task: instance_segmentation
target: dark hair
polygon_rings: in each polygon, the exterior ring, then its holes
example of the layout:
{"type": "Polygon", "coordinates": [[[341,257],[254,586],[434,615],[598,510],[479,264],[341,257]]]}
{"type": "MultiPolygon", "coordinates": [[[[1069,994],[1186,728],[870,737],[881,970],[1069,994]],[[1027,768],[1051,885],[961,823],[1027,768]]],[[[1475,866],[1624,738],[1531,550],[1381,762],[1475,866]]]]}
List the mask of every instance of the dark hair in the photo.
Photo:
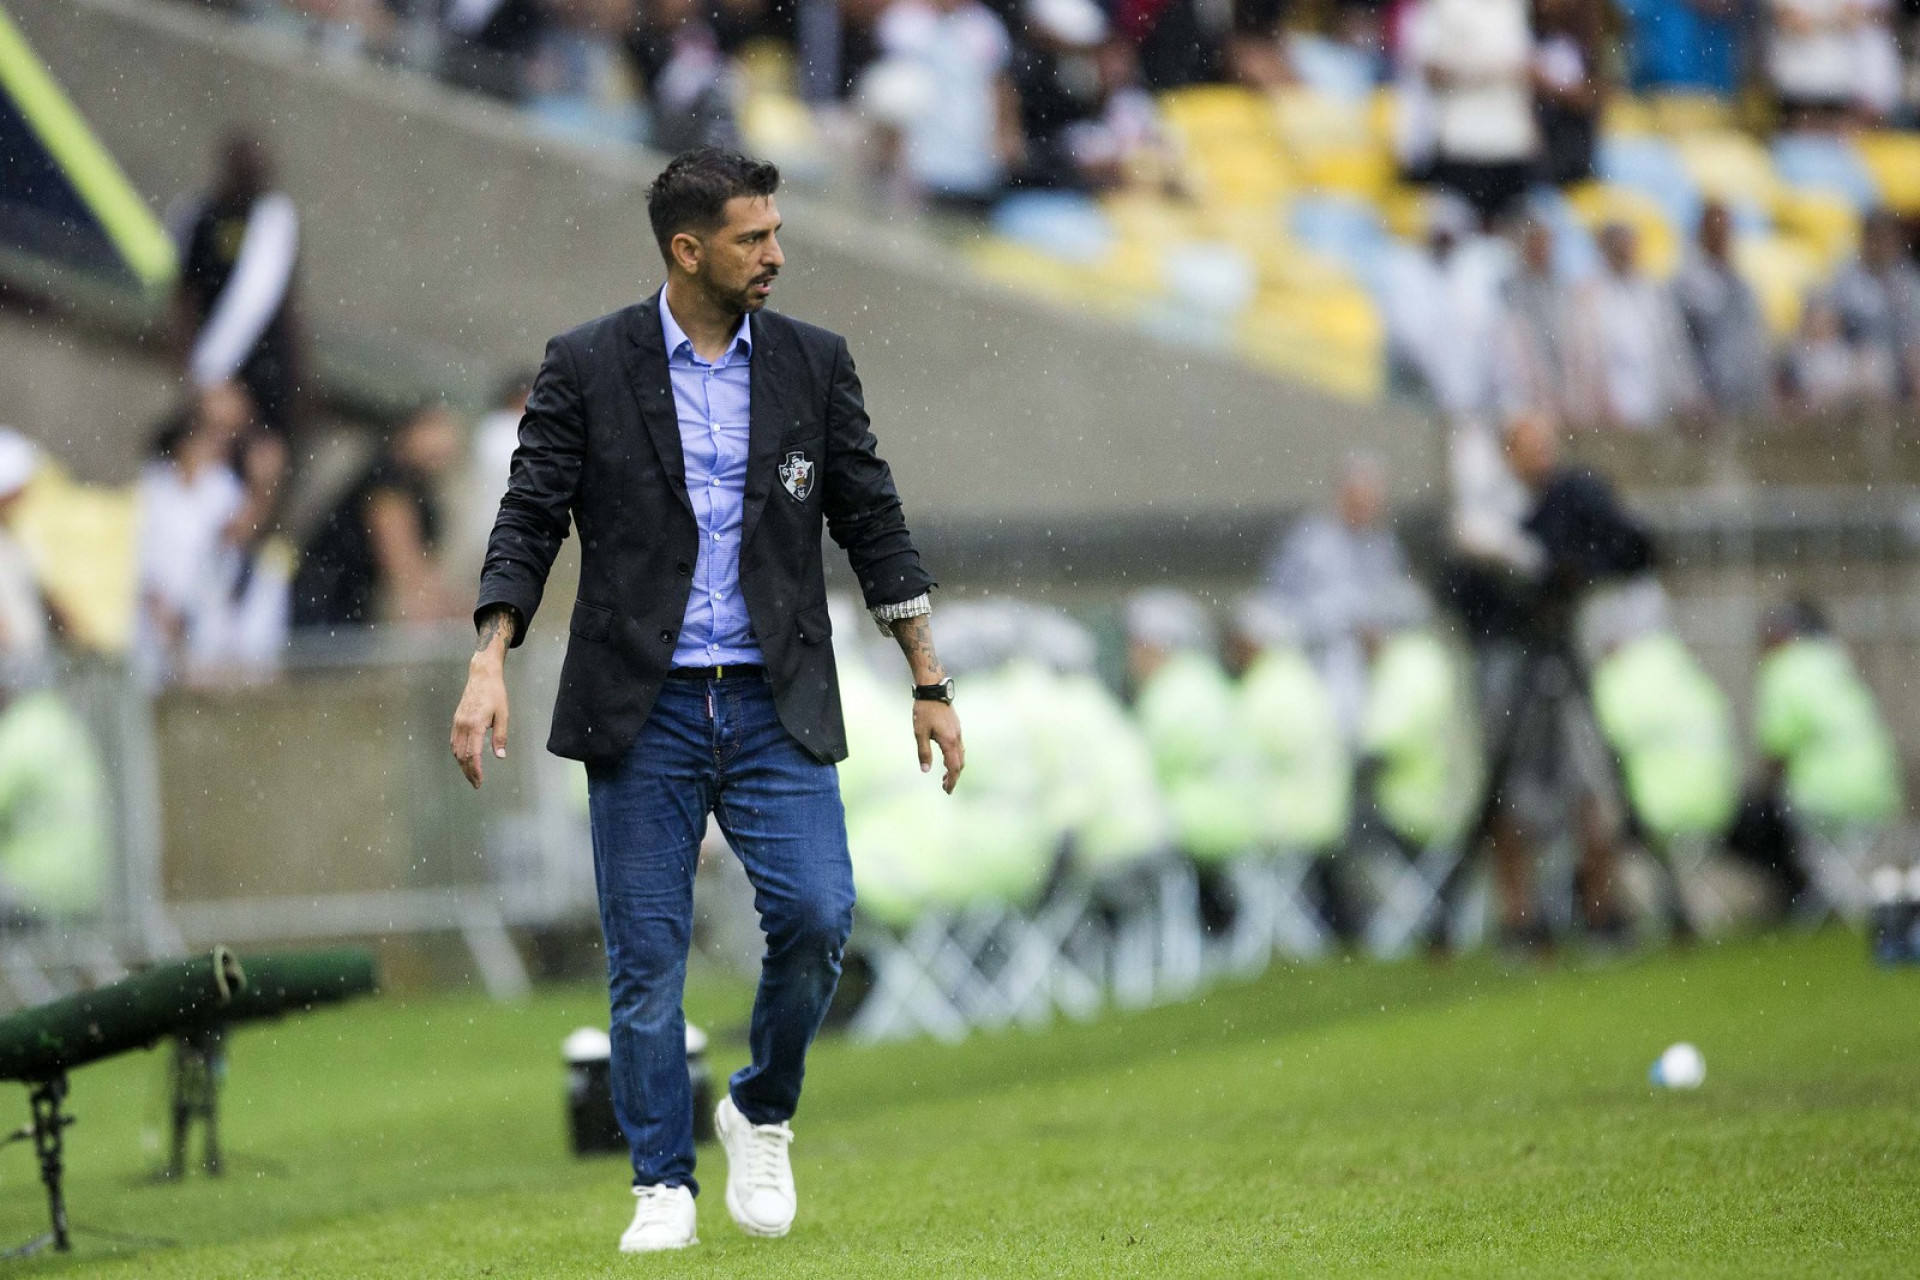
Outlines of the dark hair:
{"type": "Polygon", "coordinates": [[[649,186],[647,199],[650,224],[663,257],[671,263],[670,243],[675,235],[685,230],[708,231],[722,223],[726,202],[737,197],[771,197],[779,187],[780,177],[777,166],[725,150],[705,147],[683,152],[672,159],[649,186]]]}

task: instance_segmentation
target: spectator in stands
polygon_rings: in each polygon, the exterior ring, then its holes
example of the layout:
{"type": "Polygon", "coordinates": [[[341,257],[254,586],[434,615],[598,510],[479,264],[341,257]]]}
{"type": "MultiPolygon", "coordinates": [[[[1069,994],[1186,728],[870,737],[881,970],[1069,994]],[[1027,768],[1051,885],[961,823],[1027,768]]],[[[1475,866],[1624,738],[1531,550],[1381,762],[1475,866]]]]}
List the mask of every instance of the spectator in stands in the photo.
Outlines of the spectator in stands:
{"type": "Polygon", "coordinates": [[[868,70],[862,89],[871,111],[897,132],[897,173],[906,179],[913,194],[944,210],[972,215],[984,214],[1003,191],[1010,173],[1025,161],[1018,100],[1010,76],[1011,44],[1003,21],[978,0],[894,0],[881,19],[876,33],[883,57],[868,70]]]}
{"type": "Polygon", "coordinates": [[[1879,361],[1891,368],[1901,394],[1910,398],[1920,392],[1920,274],[1907,250],[1904,230],[1897,218],[1885,211],[1874,211],[1863,221],[1860,256],[1837,276],[1824,299],[1837,311],[1847,342],[1869,362],[1879,361]]]}
{"type": "Polygon", "coordinates": [[[41,452],[31,441],[9,428],[0,427],[0,680],[18,686],[31,685],[48,674],[56,614],[44,590],[42,576],[33,556],[12,529],[22,498],[41,466],[41,452]]]}
{"type": "Polygon", "coordinates": [[[1441,193],[1428,201],[1426,244],[1420,249],[1397,245],[1387,265],[1383,304],[1389,360],[1395,376],[1422,390],[1450,420],[1485,418],[1497,413],[1500,399],[1497,356],[1500,321],[1498,257],[1475,234],[1476,219],[1471,209],[1453,197],[1441,193]]]}
{"type": "Polygon", "coordinates": [[[1755,691],[1754,730],[1763,766],[1728,840],[1732,851],[1769,873],[1777,885],[1782,909],[1790,908],[1809,884],[1803,860],[1808,841],[1879,828],[1898,819],[1902,804],[1899,757],[1871,692],[1816,605],[1801,601],[1771,610],[1762,623],[1762,658],[1755,691]]]}
{"type": "Polygon", "coordinates": [[[495,397],[495,408],[481,418],[473,432],[468,463],[467,542],[475,551],[475,563],[489,538],[509,477],[513,454],[518,444],[520,423],[535,375],[532,370],[517,370],[502,381],[495,397]]]}
{"type": "Polygon", "coordinates": [[[1853,113],[1858,122],[1871,126],[1884,126],[1900,113],[1907,97],[1906,70],[1893,24],[1892,6],[1889,0],[1854,0],[1851,11],[1853,25],[1850,34],[1854,67],[1851,98],[1853,113]]]}
{"type": "Polygon", "coordinates": [[[1537,125],[1541,139],[1539,179],[1552,186],[1566,186],[1592,178],[1600,116],[1604,101],[1604,74],[1602,68],[1602,9],[1598,0],[1537,0],[1537,39],[1533,54],[1532,74],[1537,125]]]}
{"type": "Polygon", "coordinates": [[[1856,93],[1856,78],[1861,72],[1857,0],[1767,0],[1769,31],[1766,68],[1777,101],[1789,124],[1818,127],[1838,125],[1848,116],[1856,93]]]}
{"type": "Polygon", "coordinates": [[[1479,215],[1483,230],[1515,205],[1531,181],[1540,148],[1533,99],[1533,43],[1526,0],[1419,0],[1406,30],[1407,54],[1423,75],[1431,93],[1435,147],[1432,181],[1464,198],[1479,215]]]}
{"type": "Polygon", "coordinates": [[[1660,426],[1677,413],[1696,412],[1704,402],[1690,355],[1685,326],[1669,291],[1639,268],[1637,237],[1630,227],[1616,222],[1602,229],[1599,240],[1604,269],[1582,291],[1576,337],[1574,408],[1581,422],[1618,429],[1647,430],[1660,426]]]}
{"type": "Polygon", "coordinates": [[[1759,300],[1751,286],[1737,273],[1732,258],[1733,228],[1731,215],[1722,203],[1709,199],[1701,213],[1696,250],[1690,254],[1672,283],[1674,299],[1684,326],[1706,404],[1720,421],[1750,419],[1768,410],[1771,397],[1772,350],[1759,300]]]}
{"type": "Polygon", "coordinates": [[[1743,0],[1620,0],[1620,9],[1626,21],[1630,87],[1639,92],[1703,93],[1730,100],[1739,91],[1743,61],[1743,0]]]}
{"type": "Polygon", "coordinates": [[[1539,413],[1559,421],[1570,416],[1568,366],[1573,331],[1578,322],[1576,293],[1555,270],[1553,229],[1546,222],[1532,217],[1521,224],[1518,234],[1518,269],[1503,283],[1497,349],[1496,381],[1502,409],[1510,415],[1525,412],[1539,413]]]}
{"type": "Polygon", "coordinates": [[[1278,25],[1270,2],[1263,11],[1259,0],[1249,5],[1245,16],[1236,20],[1237,6],[1201,0],[1120,0],[1115,7],[1115,23],[1121,35],[1135,46],[1143,83],[1154,92],[1228,79],[1231,70],[1229,56],[1236,21],[1269,30],[1278,25]]]}
{"type": "Polygon", "coordinates": [[[283,437],[296,426],[301,358],[294,298],[299,249],[299,218],[292,199],[272,186],[271,158],[262,140],[238,132],[224,142],[216,185],[190,209],[180,247],[181,269],[174,305],[175,336],[191,385],[202,389],[237,379],[245,389],[262,424],[283,437]]]}
{"type": "Polygon", "coordinates": [[[447,36],[441,52],[440,75],[450,83],[507,101],[519,101],[527,94],[529,66],[551,24],[546,0],[444,0],[443,25],[447,36]]]}
{"type": "Polygon", "coordinates": [[[638,5],[627,41],[628,56],[648,97],[651,144],[669,155],[705,145],[737,152],[740,146],[736,112],[738,77],[733,60],[723,47],[705,6],[697,0],[650,0],[638,5]]]}
{"type": "Polygon", "coordinates": [[[85,726],[54,690],[0,685],[0,924],[25,921],[55,925],[86,920],[100,914],[110,875],[108,835],[109,793],[103,769],[85,726]]]}
{"type": "Polygon", "coordinates": [[[1265,570],[1265,587],[1282,604],[1327,688],[1338,729],[1349,744],[1355,739],[1365,698],[1367,663],[1389,620],[1383,612],[1412,582],[1405,554],[1388,521],[1386,477],[1383,463],[1369,455],[1354,455],[1342,466],[1333,509],[1304,516],[1274,548],[1265,570]]]}
{"type": "Polygon", "coordinates": [[[429,622],[466,616],[464,598],[450,587],[434,557],[442,524],[436,485],[459,460],[460,432],[449,410],[436,402],[418,408],[400,423],[389,445],[372,461],[307,542],[294,583],[293,624],[297,628],[335,629],[371,626],[381,615],[398,622],[429,622]]]}
{"type": "Polygon", "coordinates": [[[1807,301],[1799,333],[1786,354],[1786,378],[1794,407],[1804,414],[1815,415],[1853,411],[1868,405],[1889,404],[1896,398],[1897,377],[1890,353],[1879,347],[1849,344],[1839,312],[1829,299],[1817,297],[1807,301]]]}
{"type": "Polygon", "coordinates": [[[1022,186],[1076,188],[1103,184],[1090,183],[1075,153],[1074,135],[1101,118],[1108,93],[1099,53],[1109,34],[1106,16],[1095,0],[1027,0],[1023,7],[1024,20],[1013,43],[1011,77],[1026,143],[1026,161],[1017,178],[1022,186]]]}
{"type": "Polygon", "coordinates": [[[201,389],[187,416],[163,427],[138,484],[137,609],[130,657],[135,670],[146,683],[200,682],[272,672],[286,634],[287,560],[275,543],[260,540],[258,512],[234,464],[254,426],[252,405],[241,385],[229,381],[201,389]]]}

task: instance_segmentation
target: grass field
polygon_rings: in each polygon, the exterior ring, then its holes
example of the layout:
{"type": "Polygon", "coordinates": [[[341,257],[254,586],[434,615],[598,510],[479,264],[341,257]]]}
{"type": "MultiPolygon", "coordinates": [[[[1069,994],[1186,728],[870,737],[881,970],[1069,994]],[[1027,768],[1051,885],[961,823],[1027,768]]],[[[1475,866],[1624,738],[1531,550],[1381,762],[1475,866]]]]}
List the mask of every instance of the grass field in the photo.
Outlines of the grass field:
{"type": "MultiPolygon", "coordinates": [[[[565,1031],[603,1016],[598,991],[568,988],[510,1007],[472,997],[390,998],[239,1034],[226,1099],[230,1175],[172,1185],[143,1184],[142,1131],[158,1127],[159,1054],[88,1067],[75,1076],[70,1195],[82,1242],[72,1257],[0,1265],[0,1273],[117,1277],[1189,1275],[1912,1275],[1920,1270],[1920,972],[1872,969],[1856,936],[1828,935],[1731,943],[1610,966],[1507,973],[1486,960],[1284,969],[1189,1005],[1054,1030],[874,1049],[825,1042],[815,1055],[794,1153],[803,1208],[788,1240],[749,1242],[726,1220],[719,1153],[703,1151],[700,1246],[683,1254],[621,1259],[613,1245],[631,1209],[620,1160],[575,1161],[565,1153],[557,1046],[565,1031]],[[1696,1094],[1661,1094],[1646,1084],[1647,1066],[1665,1044],[1685,1038],[1704,1048],[1709,1078],[1696,1094]],[[166,1240],[137,1245],[85,1233],[87,1227],[166,1240]]],[[[0,1152],[0,1237],[27,1237],[45,1216],[26,1148],[0,1152]]],[[[745,993],[710,983],[690,994],[690,1012],[717,1027],[717,1067],[737,1064],[745,993]]],[[[25,1119],[24,1091],[7,1086],[8,1105],[25,1119]]]]}

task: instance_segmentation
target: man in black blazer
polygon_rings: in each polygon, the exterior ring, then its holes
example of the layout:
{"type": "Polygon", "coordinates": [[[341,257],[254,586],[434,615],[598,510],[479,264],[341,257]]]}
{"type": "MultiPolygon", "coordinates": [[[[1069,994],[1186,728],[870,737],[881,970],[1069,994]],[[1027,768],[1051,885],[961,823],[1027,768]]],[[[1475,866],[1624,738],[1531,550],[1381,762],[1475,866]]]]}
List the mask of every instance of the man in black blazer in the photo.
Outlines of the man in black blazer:
{"type": "Polygon", "coordinates": [[[632,1151],[636,1213],[620,1244],[629,1253],[695,1244],[692,1111],[681,1008],[698,848],[711,812],[752,878],[768,944],[750,1032],[753,1064],[734,1075],[715,1117],[729,1160],[726,1206],[750,1235],[784,1236],[797,1207],[787,1149],[807,1051],[832,995],[851,922],[853,887],[835,764],[846,752],[822,571],[821,526],[845,549],[874,620],[900,642],[916,682],[913,725],[923,772],[939,746],[949,793],[965,763],[960,728],[930,634],[929,577],[911,541],[887,464],[879,457],[845,339],[763,309],[782,264],[774,166],[702,149],[675,157],[649,189],[649,217],[669,273],[661,293],[552,339],[526,405],[509,483],[488,548],[475,616],[479,640],[452,732],[452,752],[477,788],[487,745],[504,757],[509,709],[502,675],[506,651],[522,642],[571,519],[582,537],[582,574],[548,747],[587,765],[594,854],[611,987],[612,1073],[616,1110],[632,1151]]]}

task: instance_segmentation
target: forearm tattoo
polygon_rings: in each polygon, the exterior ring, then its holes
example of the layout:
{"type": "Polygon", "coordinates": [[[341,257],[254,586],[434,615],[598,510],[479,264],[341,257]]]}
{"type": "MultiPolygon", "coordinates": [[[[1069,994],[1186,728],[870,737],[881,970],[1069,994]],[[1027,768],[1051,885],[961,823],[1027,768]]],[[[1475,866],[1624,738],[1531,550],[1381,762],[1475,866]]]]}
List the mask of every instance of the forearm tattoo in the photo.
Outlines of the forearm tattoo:
{"type": "Polygon", "coordinates": [[[897,620],[892,625],[892,632],[912,670],[918,673],[924,670],[937,675],[940,671],[940,664],[935,651],[929,614],[922,614],[897,620]]]}
{"type": "Polygon", "coordinates": [[[496,637],[504,637],[510,646],[514,635],[514,624],[511,612],[505,608],[496,608],[485,615],[479,625],[475,653],[484,652],[490,647],[496,637]]]}

